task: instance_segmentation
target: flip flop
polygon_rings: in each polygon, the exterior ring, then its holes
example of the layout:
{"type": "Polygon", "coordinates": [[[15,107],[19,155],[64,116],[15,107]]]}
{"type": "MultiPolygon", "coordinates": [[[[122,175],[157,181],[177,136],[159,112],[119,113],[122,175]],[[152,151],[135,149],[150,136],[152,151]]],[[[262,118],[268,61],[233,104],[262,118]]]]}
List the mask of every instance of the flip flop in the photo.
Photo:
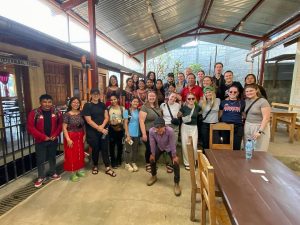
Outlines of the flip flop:
{"type": "Polygon", "coordinates": [[[112,177],[116,177],[116,173],[111,169],[109,169],[105,171],[105,175],[106,174],[112,177]]]}
{"type": "Polygon", "coordinates": [[[97,167],[93,167],[92,172],[93,175],[97,175],[98,173],[99,172],[97,167]]]}

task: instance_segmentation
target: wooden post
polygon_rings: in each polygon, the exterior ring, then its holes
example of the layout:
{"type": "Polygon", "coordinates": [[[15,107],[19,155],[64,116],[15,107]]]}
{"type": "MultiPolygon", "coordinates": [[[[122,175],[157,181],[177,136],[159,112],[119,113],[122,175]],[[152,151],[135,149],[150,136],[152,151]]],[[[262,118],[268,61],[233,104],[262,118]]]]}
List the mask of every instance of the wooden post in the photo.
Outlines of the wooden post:
{"type": "Polygon", "coordinates": [[[147,56],[147,50],[144,50],[144,78],[146,81],[146,76],[147,76],[146,72],[147,62],[146,64],[147,56]]]}
{"type": "MultiPolygon", "coordinates": [[[[263,48],[262,50],[261,63],[260,68],[259,83],[261,85],[263,85],[264,75],[265,57],[266,59],[266,48],[263,48]]],[[[265,44],[264,42],[263,45],[265,44]]]]}
{"type": "Polygon", "coordinates": [[[96,32],[95,13],[95,0],[88,0],[88,11],[89,25],[90,45],[90,59],[91,69],[90,67],[91,73],[91,87],[96,88],[98,88],[98,77],[97,62],[96,39],[96,32]]]}

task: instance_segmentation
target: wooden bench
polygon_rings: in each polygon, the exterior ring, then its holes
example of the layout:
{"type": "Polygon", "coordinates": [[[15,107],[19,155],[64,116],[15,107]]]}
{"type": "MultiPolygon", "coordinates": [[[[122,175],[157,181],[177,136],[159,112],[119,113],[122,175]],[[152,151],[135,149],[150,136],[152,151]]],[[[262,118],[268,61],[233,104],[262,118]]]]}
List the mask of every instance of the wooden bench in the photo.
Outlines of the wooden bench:
{"type": "MultiPolygon", "coordinates": [[[[298,112],[297,117],[295,125],[296,133],[296,140],[299,140],[300,138],[300,106],[296,105],[295,105],[280,103],[272,102],[274,103],[271,103],[272,108],[286,109],[286,110],[294,112],[298,112]]],[[[287,132],[289,132],[290,127],[291,123],[291,119],[286,117],[278,117],[276,123],[275,128],[277,131],[277,125],[278,121],[280,123],[286,124],[287,132]]]]}

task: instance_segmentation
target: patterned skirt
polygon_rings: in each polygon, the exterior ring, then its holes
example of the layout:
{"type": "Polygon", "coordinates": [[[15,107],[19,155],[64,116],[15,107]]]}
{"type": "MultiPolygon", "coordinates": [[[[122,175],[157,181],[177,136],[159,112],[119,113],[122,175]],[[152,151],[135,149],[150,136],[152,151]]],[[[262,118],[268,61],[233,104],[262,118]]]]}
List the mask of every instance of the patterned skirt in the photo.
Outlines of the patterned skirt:
{"type": "Polygon", "coordinates": [[[84,151],[84,146],[83,139],[84,133],[85,132],[82,131],[78,132],[68,132],[68,134],[70,138],[73,142],[73,146],[70,148],[67,143],[67,141],[64,137],[64,170],[67,171],[76,171],[83,168],[84,166],[84,156],[85,158],[84,151]]]}

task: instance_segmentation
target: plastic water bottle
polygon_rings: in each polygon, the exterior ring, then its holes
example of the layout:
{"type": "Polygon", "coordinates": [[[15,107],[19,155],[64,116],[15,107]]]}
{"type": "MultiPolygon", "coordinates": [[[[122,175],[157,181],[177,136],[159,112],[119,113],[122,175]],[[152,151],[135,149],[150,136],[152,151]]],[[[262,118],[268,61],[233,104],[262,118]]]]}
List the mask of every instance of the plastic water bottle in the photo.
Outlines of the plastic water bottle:
{"type": "Polygon", "coordinates": [[[249,160],[251,159],[253,155],[254,145],[253,141],[250,139],[248,139],[246,143],[245,148],[246,159],[249,160]]]}
{"type": "MultiPolygon", "coordinates": [[[[101,139],[104,140],[106,138],[107,134],[102,134],[101,139]]],[[[104,129],[108,130],[108,126],[107,128],[104,129]]]]}

